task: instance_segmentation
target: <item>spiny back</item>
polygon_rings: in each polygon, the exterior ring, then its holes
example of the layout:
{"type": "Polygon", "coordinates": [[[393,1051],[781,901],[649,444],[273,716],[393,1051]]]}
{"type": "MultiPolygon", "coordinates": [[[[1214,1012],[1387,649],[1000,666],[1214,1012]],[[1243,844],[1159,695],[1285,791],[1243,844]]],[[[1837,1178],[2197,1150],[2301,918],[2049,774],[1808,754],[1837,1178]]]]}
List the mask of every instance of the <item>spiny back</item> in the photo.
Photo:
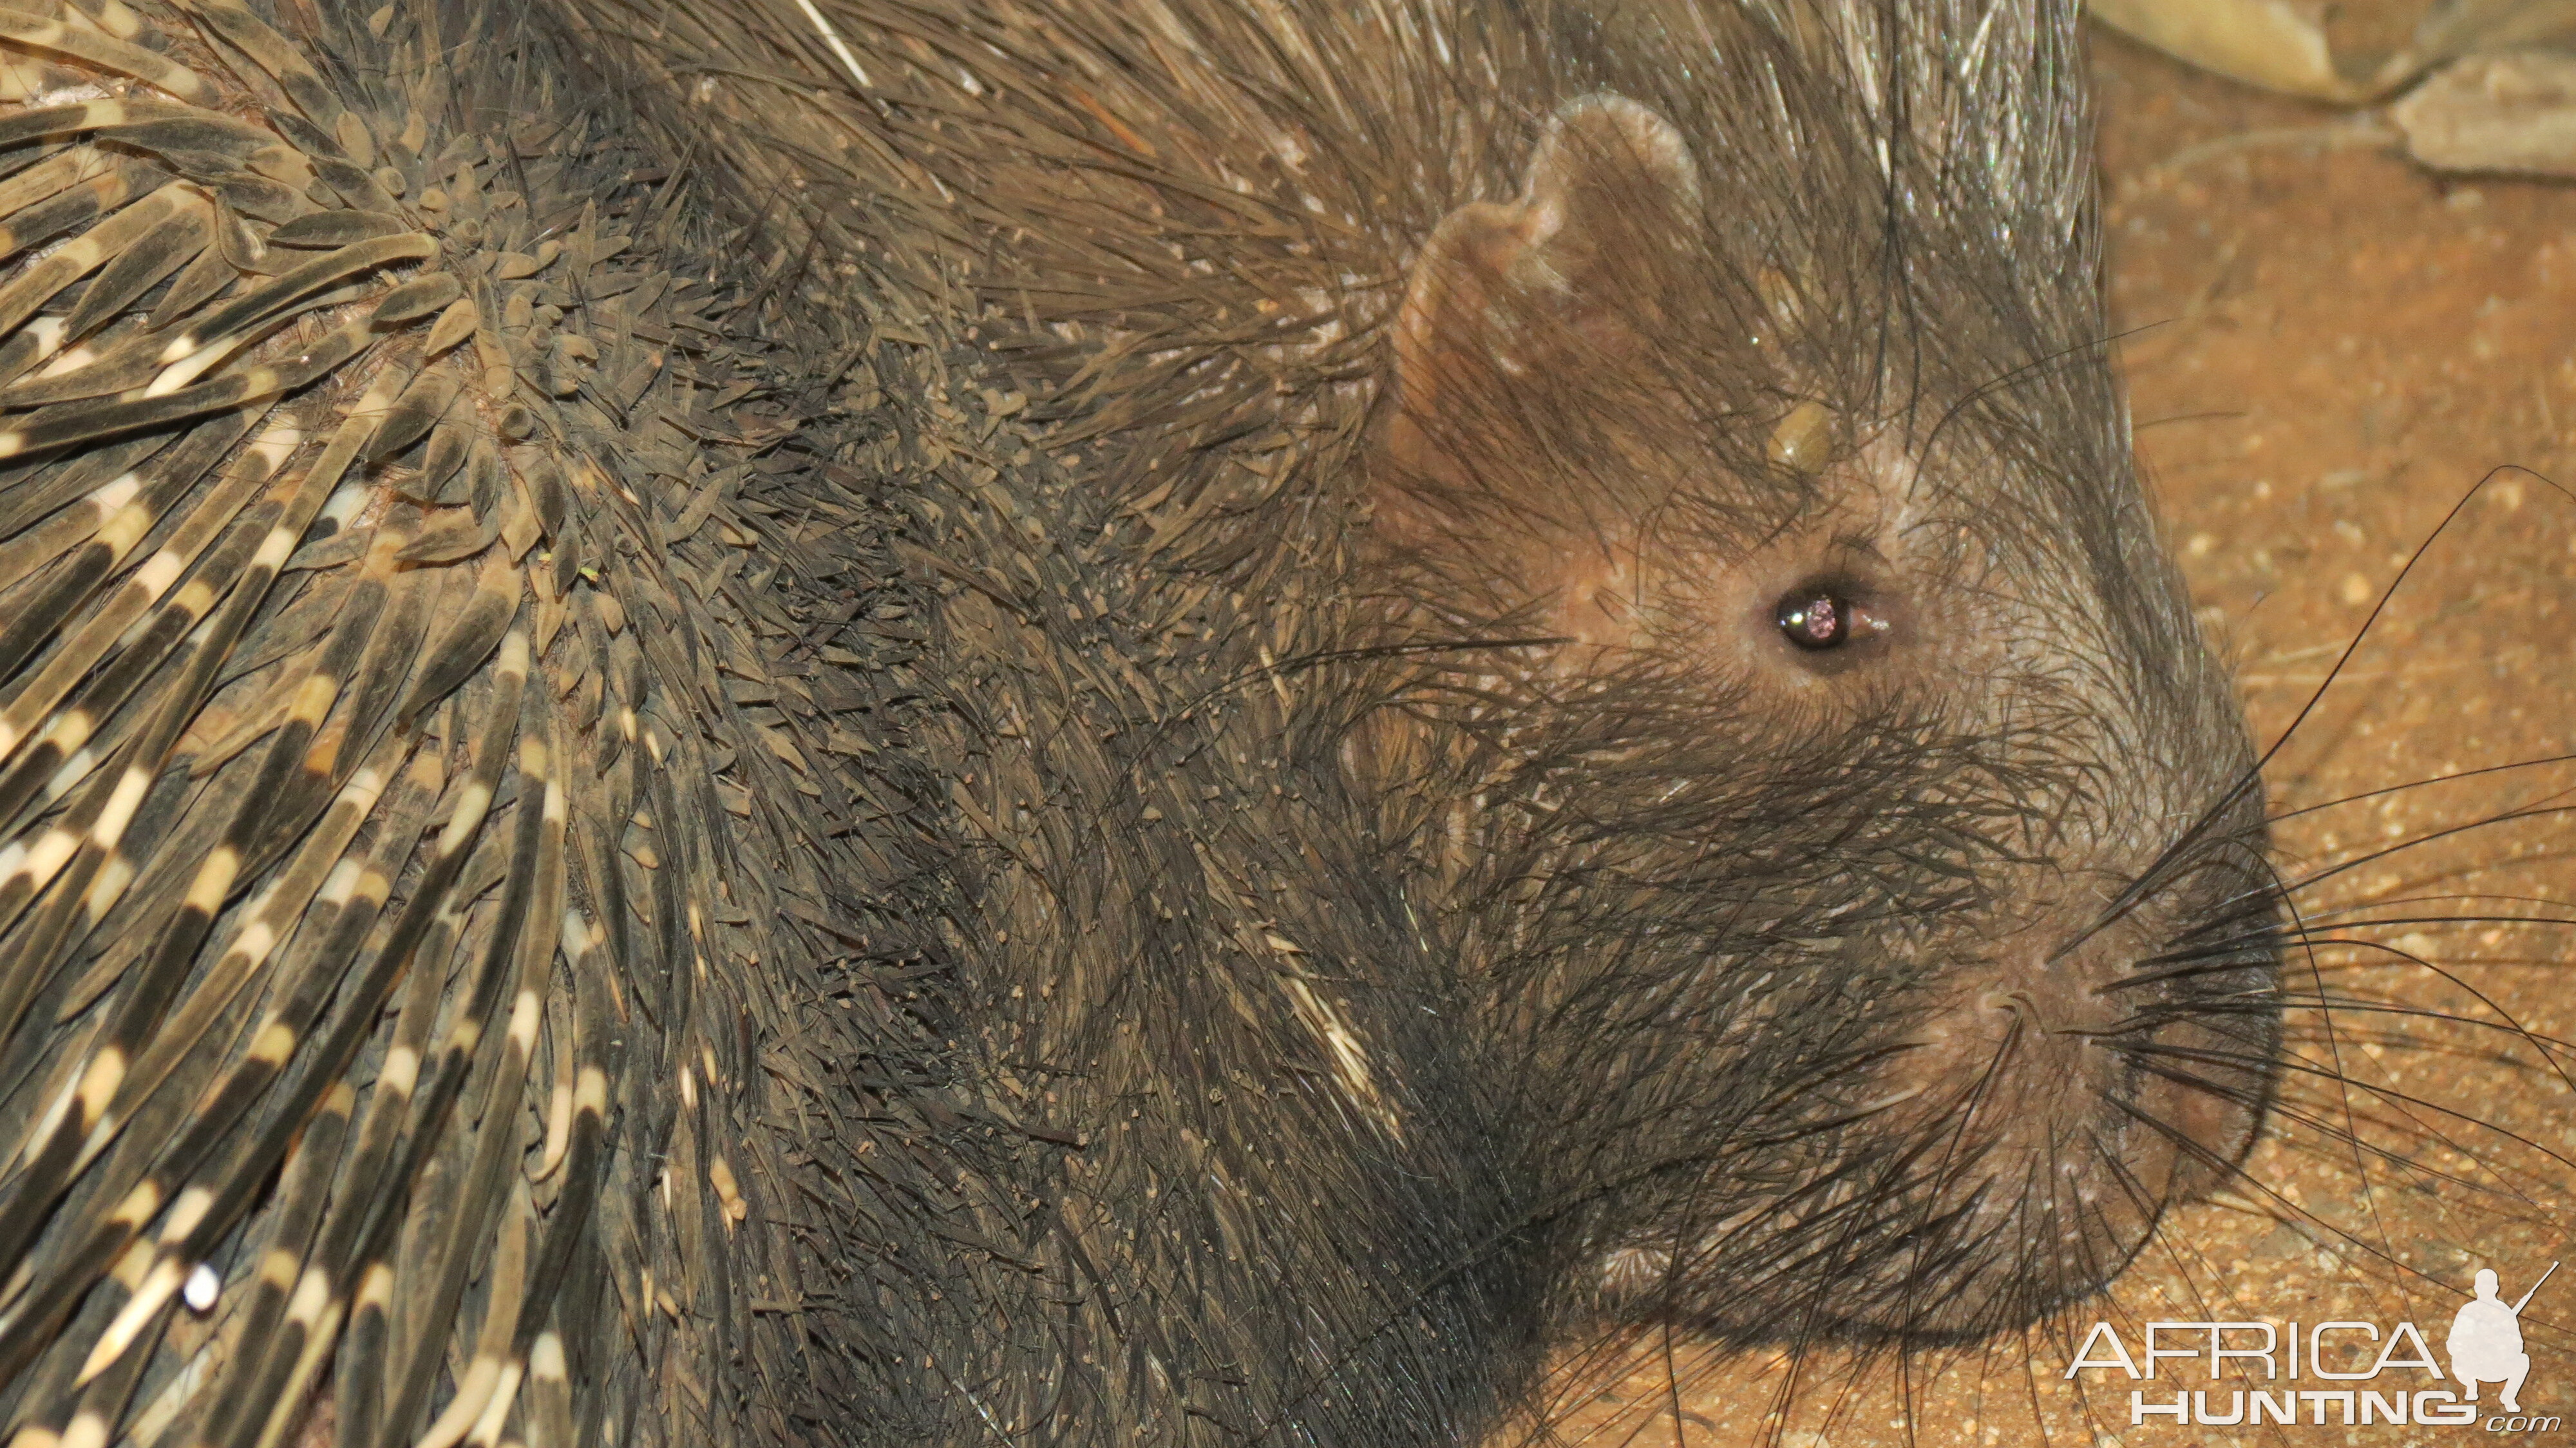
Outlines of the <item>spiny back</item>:
{"type": "MultiPolygon", "coordinates": [[[[13,90],[0,133],[0,721],[0,1416],[13,1438],[251,1445],[306,1431],[343,1443],[729,1441],[745,1423],[732,1356],[754,1305],[795,1301],[797,1282],[730,1269],[729,1243],[768,1234],[776,1140],[748,1129],[763,1069],[794,1071],[800,1017],[825,1010],[817,963],[865,956],[900,981],[909,937],[876,907],[891,890],[937,898],[878,672],[821,669],[818,654],[899,664],[906,649],[873,503],[826,463],[850,425],[820,418],[866,316],[776,326],[780,254],[721,215],[686,163],[645,143],[632,113],[516,5],[105,6],[0,18],[13,90]],[[863,767],[835,712],[855,710],[889,763],[863,767]]],[[[873,1112],[940,1081],[940,1046],[899,985],[834,1039],[873,1050],[872,1084],[843,1090],[873,1112]]]]}

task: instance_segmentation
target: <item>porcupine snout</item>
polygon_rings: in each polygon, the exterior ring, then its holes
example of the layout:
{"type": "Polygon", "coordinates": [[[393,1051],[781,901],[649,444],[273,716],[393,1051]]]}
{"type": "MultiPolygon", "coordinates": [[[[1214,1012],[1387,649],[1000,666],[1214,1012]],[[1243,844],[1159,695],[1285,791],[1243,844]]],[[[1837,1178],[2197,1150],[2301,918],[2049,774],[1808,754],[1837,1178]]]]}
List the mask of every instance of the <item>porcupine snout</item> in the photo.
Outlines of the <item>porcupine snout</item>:
{"type": "MultiPolygon", "coordinates": [[[[1835,1338],[1917,1344],[1966,1341],[2017,1329],[2105,1288],[2146,1245],[2166,1211],[2225,1182],[2251,1145],[2268,1103],[2279,1036],[2277,895],[2259,857],[2260,804],[2251,790],[2171,840],[2070,842],[1952,871],[1963,891],[1928,909],[1890,910],[1842,937],[1803,936],[1713,975],[1692,1019],[1708,1021],[1702,1049],[1659,1067],[1652,1159],[1678,1168],[1603,1214],[1589,1283],[1614,1316],[1667,1316],[1748,1344],[1835,1338]]],[[[1800,931],[1873,912],[1867,897],[1801,916],[1800,931]]]]}
{"type": "Polygon", "coordinates": [[[2271,981],[2276,950],[2266,882],[2251,865],[2218,864],[2111,899],[2070,888],[2022,927],[2000,929],[1991,949],[1956,963],[1915,1035],[1889,1062],[1891,1136],[1910,1146],[1887,1173],[1920,1215],[1917,1242],[1866,1269],[1851,1298],[1859,1317],[1916,1337],[1968,1336],[2006,1326],[2098,1288],[2126,1266],[2167,1208],[2200,1195],[2223,1179],[2251,1146],[2266,1104],[2278,1024],[2271,981]]]}

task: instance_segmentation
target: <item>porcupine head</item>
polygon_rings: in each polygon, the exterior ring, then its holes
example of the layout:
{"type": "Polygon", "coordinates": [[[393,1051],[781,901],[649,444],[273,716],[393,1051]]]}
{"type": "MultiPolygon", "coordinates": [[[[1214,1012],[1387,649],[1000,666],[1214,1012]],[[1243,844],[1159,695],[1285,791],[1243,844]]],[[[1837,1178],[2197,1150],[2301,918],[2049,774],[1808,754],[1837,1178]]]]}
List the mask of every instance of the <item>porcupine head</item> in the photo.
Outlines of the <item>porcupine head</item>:
{"type": "MultiPolygon", "coordinates": [[[[869,199],[982,217],[992,268],[989,321],[1027,316],[1032,397],[1087,436],[1151,515],[1149,548],[1256,559],[1248,577],[1290,550],[1202,484],[1240,438],[1261,500],[1299,518],[1352,502],[1387,645],[1263,663],[1309,720],[1363,694],[1394,701],[1350,731],[1343,754],[1425,956],[1456,964],[1482,1019],[1442,1026],[1471,1040],[1473,1103],[1456,1116],[1510,1159],[1550,1283],[1619,1318],[1661,1314],[1747,1339],[1975,1337],[2094,1291],[2141,1248],[2162,1212],[2233,1170],[2266,1100],[2276,1034],[2271,894],[2253,755],[2150,517],[2109,364],[2085,99],[2072,7],[1947,0],[1048,8],[993,26],[990,52],[1026,85],[935,65],[928,51],[903,84],[939,103],[884,119],[881,146],[944,181],[934,192],[888,170],[869,199]],[[1401,660],[1396,687],[1341,656],[1401,660]]],[[[1395,1074],[1427,1069],[1374,1025],[1432,1031],[1408,1010],[1333,1037],[1395,1074]]],[[[1299,611],[1267,597],[1210,630],[1222,639],[1299,611]]],[[[1307,893],[1365,894],[1319,869],[1307,893]]]]}
{"type": "Polygon", "coordinates": [[[1865,22],[1742,66],[1777,89],[1719,81],[1697,114],[1598,89],[1559,104],[1540,129],[1517,195],[1455,207],[1423,241],[1406,277],[1368,482],[1373,534],[1414,637],[1524,641],[1451,666],[1368,739],[1378,769],[1460,768],[1472,802],[1425,827],[1466,957],[1489,961],[1486,999],[1524,1061],[1502,1119],[1546,1122],[1531,1168],[1571,1242],[1568,1292],[1620,1317],[1667,1316],[1741,1340],[1954,1340],[2018,1326],[2109,1281],[2148,1238],[2161,1212],[2233,1171],[2260,1120],[2274,1039],[2271,917],[2250,745],[2153,532],[2106,358],[2077,84],[2066,76],[1921,78],[1865,22]]]}

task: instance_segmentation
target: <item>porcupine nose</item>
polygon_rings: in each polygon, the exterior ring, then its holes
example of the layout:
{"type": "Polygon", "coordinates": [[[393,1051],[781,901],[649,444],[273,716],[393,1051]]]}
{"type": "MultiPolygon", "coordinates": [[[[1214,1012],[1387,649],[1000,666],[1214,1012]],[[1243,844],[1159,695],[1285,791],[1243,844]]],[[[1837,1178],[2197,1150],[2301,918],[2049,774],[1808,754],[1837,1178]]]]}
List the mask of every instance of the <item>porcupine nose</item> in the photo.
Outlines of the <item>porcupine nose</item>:
{"type": "Polygon", "coordinates": [[[1959,1210],[1962,1233],[2009,1232],[2027,1245],[2008,1265],[1999,1260],[1931,1312],[1938,1317],[1983,1318],[2009,1299],[2036,1305],[2085,1293],[2115,1274],[2146,1240],[2164,1209],[2205,1189],[2246,1149],[2257,1115],[2225,1064],[2237,1055],[2224,1032],[2162,992],[2140,987],[2169,933],[2164,910],[2146,909],[2113,919],[2045,920],[2005,936],[1985,958],[1961,965],[1952,988],[1898,1063],[1914,1135],[1941,1205],[1959,1210]]]}
{"type": "Polygon", "coordinates": [[[2127,1122],[2103,1118],[2103,1109],[2137,1089],[2139,1076],[2113,1047],[2126,1007],[2102,990],[2137,953],[2134,928],[2117,921],[2069,944],[2069,930],[2032,926],[2010,933],[1986,959],[1963,962],[1941,1001],[1900,1059],[1899,1072],[1927,1126],[1954,1134],[1983,1159],[1988,1178],[2019,1174],[2021,1165],[2057,1158],[2059,1174],[2071,1177],[2085,1198],[2093,1198],[2082,1158],[2060,1155],[2065,1147],[2117,1140],[2133,1168],[2144,1168],[2135,1185],[2159,1197],[2172,1170],[2171,1154],[2140,1141],[2132,1152],[2127,1122]]]}

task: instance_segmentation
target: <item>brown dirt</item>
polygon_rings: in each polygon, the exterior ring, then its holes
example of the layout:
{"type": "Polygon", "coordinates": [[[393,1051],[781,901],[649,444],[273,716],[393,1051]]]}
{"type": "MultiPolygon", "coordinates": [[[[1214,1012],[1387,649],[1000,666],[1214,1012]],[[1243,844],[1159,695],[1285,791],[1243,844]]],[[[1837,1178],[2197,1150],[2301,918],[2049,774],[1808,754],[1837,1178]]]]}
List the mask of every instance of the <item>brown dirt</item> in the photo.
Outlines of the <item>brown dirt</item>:
{"type": "MultiPolygon", "coordinates": [[[[2204,619],[2232,658],[2259,738],[2285,731],[2408,559],[2482,477],[2490,479],[2415,567],[2382,619],[2268,770],[2276,814],[2395,785],[2570,752],[2569,620],[2576,619],[2576,499],[2576,382],[2576,186],[2426,175],[2335,111],[2253,93],[2105,35],[2096,40],[2113,291],[2141,450],[2204,619]]],[[[1567,1365],[1552,1412],[1558,1441],[1591,1445],[2173,1445],[2244,1442],[2389,1448],[2465,1440],[2483,1426],[2190,1427],[2129,1423],[2130,1388],[2210,1388],[2206,1360],[2134,1386],[2115,1370],[2064,1380],[2072,1342],[2100,1318],[2116,1323],[2134,1354],[2147,1320],[2416,1322],[2437,1353],[2476,1268],[2494,1265],[2515,1297],[2555,1258],[2571,1259],[2523,1318],[2534,1366],[2522,1406],[2576,1421],[2576,1168],[2576,1089],[2505,1023],[2554,1039],[2576,1028],[2562,973],[2570,932],[2491,916],[2576,916],[2576,870],[2560,820],[2547,814],[2408,845],[2447,828],[2556,803],[2576,773],[2562,766],[2505,770],[2285,818],[2278,837],[2284,871],[2300,878],[2352,861],[2298,896],[2308,919],[2462,917],[2339,933],[2353,944],[2299,960],[2293,985],[2465,1017],[2471,1024],[2348,1009],[2294,1018],[2291,1108],[2248,1163],[2254,1185],[2181,1212],[2109,1296],[2024,1339],[1898,1362],[1721,1355],[1682,1336],[1635,1346],[1613,1366],[1567,1365]]],[[[2458,1387],[2396,1368],[2366,1387],[2458,1387]]]]}

